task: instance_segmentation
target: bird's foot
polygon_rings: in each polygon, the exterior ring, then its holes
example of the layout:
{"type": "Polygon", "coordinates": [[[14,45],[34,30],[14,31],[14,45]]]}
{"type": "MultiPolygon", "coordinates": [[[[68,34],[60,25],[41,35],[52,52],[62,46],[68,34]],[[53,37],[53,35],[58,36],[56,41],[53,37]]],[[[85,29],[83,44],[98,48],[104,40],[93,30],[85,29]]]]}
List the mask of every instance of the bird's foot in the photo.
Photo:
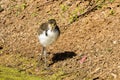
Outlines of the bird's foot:
{"type": "Polygon", "coordinates": [[[38,62],[37,67],[39,67],[43,65],[44,63],[44,61],[41,57],[39,60],[38,58],[38,62]]]}
{"type": "Polygon", "coordinates": [[[50,70],[50,67],[46,66],[45,65],[44,70],[50,70]]]}

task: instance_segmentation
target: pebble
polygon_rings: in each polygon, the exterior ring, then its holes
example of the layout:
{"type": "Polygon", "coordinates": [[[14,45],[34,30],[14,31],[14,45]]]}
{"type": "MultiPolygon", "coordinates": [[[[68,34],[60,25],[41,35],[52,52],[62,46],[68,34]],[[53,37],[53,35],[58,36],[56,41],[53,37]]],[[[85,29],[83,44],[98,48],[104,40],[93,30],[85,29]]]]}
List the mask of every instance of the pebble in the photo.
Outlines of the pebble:
{"type": "Polygon", "coordinates": [[[4,10],[0,5],[0,12],[4,11],[4,10]]]}
{"type": "Polygon", "coordinates": [[[117,41],[113,41],[113,44],[117,44],[117,41]]]}

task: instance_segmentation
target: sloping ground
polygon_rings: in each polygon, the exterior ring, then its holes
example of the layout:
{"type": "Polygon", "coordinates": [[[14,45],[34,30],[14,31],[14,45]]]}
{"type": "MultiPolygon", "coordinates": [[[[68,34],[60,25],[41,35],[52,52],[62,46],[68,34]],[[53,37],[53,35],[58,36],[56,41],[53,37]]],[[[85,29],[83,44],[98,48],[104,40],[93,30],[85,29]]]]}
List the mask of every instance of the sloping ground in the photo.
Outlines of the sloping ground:
{"type": "Polygon", "coordinates": [[[20,73],[18,70],[14,69],[1,66],[0,67],[0,80],[42,80],[42,78],[35,76],[27,75],[24,73],[20,73]]]}
{"type": "Polygon", "coordinates": [[[120,1],[118,0],[115,1],[111,3],[104,2],[108,4],[101,5],[95,10],[90,12],[89,14],[84,16],[76,19],[78,20],[72,23],[71,22],[73,21],[73,17],[75,17],[87,6],[88,2],[89,1],[82,1],[84,2],[72,0],[61,1],[63,0],[56,1],[34,0],[25,1],[17,0],[19,1],[9,0],[10,1],[5,0],[1,0],[1,5],[4,9],[0,14],[0,48],[1,46],[0,53],[0,64],[5,66],[14,67],[15,67],[22,71],[25,71],[30,74],[33,74],[41,76],[53,76],[57,79],[61,79],[66,80],[119,80],[120,78],[120,22],[120,1]],[[50,67],[52,71],[43,71],[41,70],[42,66],[38,71],[36,64],[37,66],[37,60],[38,56],[41,51],[41,47],[37,38],[37,34],[36,32],[38,28],[40,23],[44,22],[50,18],[54,18],[56,19],[61,31],[61,35],[57,42],[54,44],[48,47],[49,55],[51,55],[47,58],[50,60],[50,67]],[[70,23],[72,24],[68,25],[66,25],[70,23]],[[81,63],[81,59],[83,60],[81,63]]]}

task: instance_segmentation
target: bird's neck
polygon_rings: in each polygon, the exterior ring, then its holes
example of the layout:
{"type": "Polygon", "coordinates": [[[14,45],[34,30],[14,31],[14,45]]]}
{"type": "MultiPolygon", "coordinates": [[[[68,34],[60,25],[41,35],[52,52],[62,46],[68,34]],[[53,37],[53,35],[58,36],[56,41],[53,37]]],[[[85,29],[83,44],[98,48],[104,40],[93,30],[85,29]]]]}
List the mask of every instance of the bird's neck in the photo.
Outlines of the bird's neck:
{"type": "Polygon", "coordinates": [[[51,30],[52,30],[51,24],[50,26],[48,23],[48,29],[51,30]]]}
{"type": "Polygon", "coordinates": [[[50,24],[49,26],[48,24],[48,29],[52,31],[56,30],[55,29],[55,26],[53,29],[50,24]]]}

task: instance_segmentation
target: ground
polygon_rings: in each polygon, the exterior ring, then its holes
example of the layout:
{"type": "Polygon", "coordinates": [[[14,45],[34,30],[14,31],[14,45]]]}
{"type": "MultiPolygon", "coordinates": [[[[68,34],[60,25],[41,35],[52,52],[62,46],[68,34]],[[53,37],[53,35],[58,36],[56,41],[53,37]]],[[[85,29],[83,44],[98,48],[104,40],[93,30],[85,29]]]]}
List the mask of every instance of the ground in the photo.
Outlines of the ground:
{"type": "Polygon", "coordinates": [[[49,80],[47,79],[54,80],[119,80],[120,78],[120,22],[120,0],[105,0],[101,3],[102,0],[0,0],[0,65],[18,69],[20,72],[24,72],[27,74],[32,74],[43,78],[43,80],[49,80]],[[37,34],[37,30],[42,22],[44,22],[52,18],[56,19],[58,25],[59,25],[61,32],[59,39],[53,44],[51,46],[47,47],[49,64],[50,64],[50,70],[45,71],[41,65],[38,70],[37,63],[38,57],[42,49],[42,48],[38,40],[37,34]],[[91,7],[96,4],[98,5],[94,9],[89,11],[87,14],[80,16],[79,15],[84,13],[86,9],[91,7]]]}

